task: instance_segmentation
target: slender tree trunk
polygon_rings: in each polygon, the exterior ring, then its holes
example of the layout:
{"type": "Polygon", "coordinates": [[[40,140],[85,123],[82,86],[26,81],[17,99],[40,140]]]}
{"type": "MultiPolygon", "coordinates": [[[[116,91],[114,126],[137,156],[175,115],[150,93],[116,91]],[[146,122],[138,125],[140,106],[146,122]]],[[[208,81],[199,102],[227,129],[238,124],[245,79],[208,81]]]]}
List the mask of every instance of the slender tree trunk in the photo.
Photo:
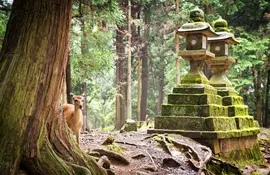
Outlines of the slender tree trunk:
{"type": "Polygon", "coordinates": [[[144,46],[142,49],[142,84],[141,103],[141,121],[145,121],[146,120],[147,106],[147,102],[148,84],[148,43],[150,27],[149,25],[150,23],[150,7],[148,6],[147,5],[144,9],[144,20],[146,28],[145,27],[144,36],[144,46]]]}
{"type": "Polygon", "coordinates": [[[52,174],[56,175],[71,174],[106,174],[106,172],[84,153],[79,148],[75,141],[70,138],[67,132],[67,126],[64,121],[60,107],[60,95],[67,62],[69,45],[69,35],[72,5],[72,0],[62,0],[61,3],[57,0],[15,0],[13,6],[0,56],[0,136],[1,140],[0,145],[0,172],[3,174],[15,174],[19,166],[26,170],[28,174],[52,174]]]}
{"type": "Polygon", "coordinates": [[[67,99],[67,103],[71,104],[73,103],[72,98],[72,96],[70,95],[72,92],[72,88],[71,77],[71,73],[70,60],[70,56],[68,56],[67,66],[66,71],[66,91],[67,95],[66,93],[67,99]]]}
{"type": "MultiPolygon", "coordinates": [[[[82,74],[83,79],[82,88],[82,94],[84,94],[84,101],[82,110],[83,116],[83,125],[81,129],[82,131],[86,131],[88,125],[87,122],[87,111],[88,107],[87,102],[87,87],[86,78],[87,80],[86,71],[86,66],[82,64],[83,72],[83,76],[82,74]]],[[[87,43],[87,33],[84,21],[82,20],[81,19],[82,24],[81,29],[82,29],[81,48],[82,55],[85,57],[87,57],[87,54],[89,54],[89,49],[87,43]]]]}
{"type": "Polygon", "coordinates": [[[162,71],[160,76],[159,77],[159,87],[158,102],[158,113],[161,113],[161,107],[163,103],[164,95],[163,88],[164,90],[164,80],[165,74],[164,76],[164,71],[162,71]]]}
{"type": "MultiPolygon", "coordinates": [[[[176,58],[176,72],[177,70],[176,79],[176,84],[178,85],[180,82],[180,63],[178,55],[180,45],[178,33],[177,33],[179,26],[177,21],[175,24],[175,49],[177,57],[176,58]]],[[[179,2],[180,4],[179,0],[175,0],[175,4],[176,8],[175,11],[176,15],[178,15],[179,9],[179,2]]]]}
{"type": "Polygon", "coordinates": [[[131,95],[131,41],[132,37],[131,28],[131,0],[128,0],[128,65],[127,82],[127,119],[131,119],[132,117],[132,112],[131,95]]]}
{"type": "MultiPolygon", "coordinates": [[[[141,99],[141,64],[140,49],[140,38],[138,41],[138,61],[137,76],[138,76],[137,79],[138,83],[137,88],[138,93],[137,100],[138,100],[137,107],[137,119],[138,121],[142,120],[140,119],[140,115],[141,99]]],[[[138,31],[139,35],[140,37],[140,34],[138,31]]]]}
{"type": "MultiPolygon", "coordinates": [[[[88,130],[88,126],[87,113],[87,86],[86,82],[83,82],[82,87],[82,93],[84,96],[83,111],[82,109],[83,115],[83,122],[82,131],[86,131],[88,130]]],[[[86,78],[87,77],[83,78],[86,79],[86,78]]]]}
{"type": "Polygon", "coordinates": [[[256,68],[253,69],[254,79],[255,94],[256,102],[255,100],[256,112],[255,119],[257,120],[261,127],[262,123],[262,107],[261,109],[262,105],[261,100],[262,100],[261,93],[261,71],[256,69],[256,68]]]}
{"type": "Polygon", "coordinates": [[[265,98],[266,98],[265,102],[265,106],[264,125],[262,126],[266,127],[269,127],[268,123],[269,107],[269,95],[270,79],[270,69],[268,66],[267,75],[266,90],[266,94],[265,98]]]}

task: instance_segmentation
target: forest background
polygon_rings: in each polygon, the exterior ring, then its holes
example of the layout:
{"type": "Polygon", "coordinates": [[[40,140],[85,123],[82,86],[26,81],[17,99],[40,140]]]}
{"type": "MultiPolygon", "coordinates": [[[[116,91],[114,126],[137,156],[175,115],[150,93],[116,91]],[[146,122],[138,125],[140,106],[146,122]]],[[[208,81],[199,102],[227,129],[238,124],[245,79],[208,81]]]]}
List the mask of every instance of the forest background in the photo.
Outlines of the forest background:
{"type": "MultiPolygon", "coordinates": [[[[160,115],[161,104],[166,102],[166,96],[179,81],[179,78],[186,74],[190,65],[177,55],[175,51],[185,49],[185,39],[174,34],[177,28],[188,21],[188,11],[198,6],[205,12],[205,20],[210,24],[221,17],[228,21],[230,30],[241,43],[236,46],[232,46],[230,55],[237,61],[228,71],[228,77],[237,91],[244,97],[245,104],[249,105],[249,114],[255,117],[261,125],[267,127],[270,121],[269,112],[270,56],[270,3],[266,0],[188,0],[184,1],[176,0],[131,0],[130,9],[127,0],[74,0],[71,33],[69,63],[67,67],[66,87],[62,93],[69,94],[63,100],[72,103],[69,93],[79,94],[86,93],[85,97],[84,116],[87,116],[88,128],[108,131],[121,128],[128,116],[127,99],[131,99],[131,118],[135,120],[152,120],[155,116],[160,115]],[[131,51],[131,98],[128,98],[128,55],[131,51]],[[131,44],[128,43],[131,36],[131,44]],[[180,65],[179,71],[176,65],[180,65]]],[[[12,1],[0,0],[0,49],[3,41],[12,1]]],[[[207,77],[211,77],[211,72],[208,66],[205,66],[204,71],[207,77]]]]}

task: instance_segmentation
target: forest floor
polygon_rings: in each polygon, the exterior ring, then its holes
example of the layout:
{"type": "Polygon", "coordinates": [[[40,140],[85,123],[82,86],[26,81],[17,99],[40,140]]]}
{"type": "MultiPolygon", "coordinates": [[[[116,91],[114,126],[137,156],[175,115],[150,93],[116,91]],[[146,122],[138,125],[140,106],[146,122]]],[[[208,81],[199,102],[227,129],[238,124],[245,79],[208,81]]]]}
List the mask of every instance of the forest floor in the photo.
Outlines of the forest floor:
{"type": "Polygon", "coordinates": [[[209,171],[208,171],[205,165],[211,161],[218,162],[219,165],[223,163],[222,167],[230,170],[232,174],[254,174],[251,172],[255,172],[258,174],[270,174],[270,146],[269,142],[264,142],[264,140],[270,140],[270,129],[262,129],[259,135],[260,144],[262,152],[265,158],[265,166],[249,165],[239,169],[236,165],[228,164],[213,156],[210,149],[189,138],[179,135],[155,135],[147,134],[145,129],[141,129],[136,132],[129,132],[121,133],[116,131],[110,132],[103,132],[97,131],[81,134],[80,143],[80,147],[96,158],[99,164],[108,169],[110,169],[109,174],[124,175],[178,175],[213,174],[209,171]],[[107,137],[111,138],[111,144],[110,141],[107,137]]]}

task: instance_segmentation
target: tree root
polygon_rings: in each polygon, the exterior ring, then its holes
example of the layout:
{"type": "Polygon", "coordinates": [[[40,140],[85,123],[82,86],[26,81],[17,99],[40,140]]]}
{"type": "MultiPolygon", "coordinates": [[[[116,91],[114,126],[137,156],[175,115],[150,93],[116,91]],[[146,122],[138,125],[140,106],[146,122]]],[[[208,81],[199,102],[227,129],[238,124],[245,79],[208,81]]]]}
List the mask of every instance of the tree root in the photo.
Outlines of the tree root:
{"type": "Polygon", "coordinates": [[[95,149],[91,151],[97,152],[101,155],[105,155],[106,156],[110,159],[110,158],[113,159],[117,160],[125,164],[125,165],[129,165],[130,163],[126,158],[119,154],[108,150],[102,149],[95,149]]]}

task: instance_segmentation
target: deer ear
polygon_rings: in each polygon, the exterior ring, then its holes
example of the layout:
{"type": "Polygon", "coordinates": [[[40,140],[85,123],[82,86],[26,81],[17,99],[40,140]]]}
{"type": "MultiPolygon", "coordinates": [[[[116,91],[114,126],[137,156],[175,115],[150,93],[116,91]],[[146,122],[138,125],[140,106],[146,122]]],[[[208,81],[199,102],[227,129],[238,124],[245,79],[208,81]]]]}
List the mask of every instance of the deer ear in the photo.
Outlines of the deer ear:
{"type": "Polygon", "coordinates": [[[85,97],[85,93],[84,92],[81,96],[85,97]]]}
{"type": "Polygon", "coordinates": [[[72,93],[70,93],[70,96],[73,97],[75,95],[72,93]]]}

